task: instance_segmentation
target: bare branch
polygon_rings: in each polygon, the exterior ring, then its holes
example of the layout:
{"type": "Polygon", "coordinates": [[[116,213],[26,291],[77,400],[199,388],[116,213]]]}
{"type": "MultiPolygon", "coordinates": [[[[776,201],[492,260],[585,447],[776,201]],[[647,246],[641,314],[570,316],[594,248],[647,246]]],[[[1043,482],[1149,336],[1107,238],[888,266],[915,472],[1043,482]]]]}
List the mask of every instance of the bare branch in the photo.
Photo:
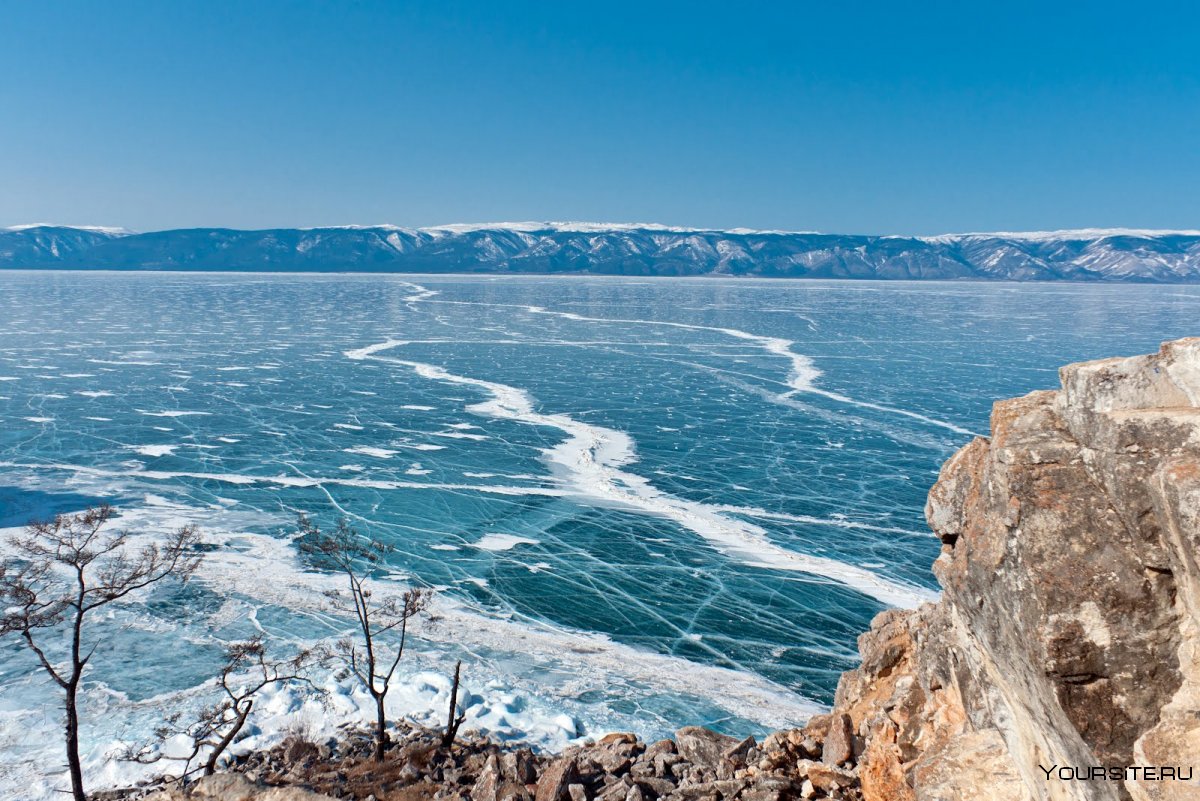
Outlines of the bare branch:
{"type": "Polygon", "coordinates": [[[314,686],[309,674],[311,669],[327,659],[325,651],[303,650],[286,659],[269,658],[262,636],[247,640],[226,645],[225,659],[216,680],[223,696],[221,700],[201,710],[194,719],[180,726],[178,714],[168,718],[155,734],[157,742],[126,750],[120,758],[145,763],[166,760],[182,762],[181,777],[186,778],[202,770],[207,775],[214,772],[226,750],[233,743],[248,721],[258,694],[268,686],[295,681],[314,686]],[[168,756],[160,750],[163,742],[181,736],[191,742],[191,748],[185,755],[168,756]]]}
{"type": "Polygon", "coordinates": [[[362,648],[361,656],[356,645],[348,640],[339,644],[338,653],[343,662],[376,701],[376,760],[382,760],[389,741],[384,704],[393,677],[404,652],[408,621],[426,609],[429,591],[418,589],[407,590],[400,598],[389,595],[377,600],[367,578],[384,560],[391,549],[384,544],[373,541],[354,530],[343,517],[332,532],[327,534],[301,513],[297,523],[297,538],[301,551],[318,563],[337,570],[346,576],[347,591],[326,593],[336,609],[354,615],[362,648]],[[384,641],[398,629],[399,641],[390,649],[384,641]]]}
{"type": "Polygon", "coordinates": [[[195,571],[201,557],[195,551],[200,538],[193,527],[184,527],[161,544],[151,543],[133,553],[128,533],[108,529],[116,513],[106,505],[32,524],[9,539],[10,553],[0,561],[0,637],[16,633],[37,659],[40,666],[64,692],[65,730],[69,771],[74,801],[86,801],[78,748],[78,693],[84,670],[95,653],[98,642],[85,643],[88,614],[171,577],[185,579],[195,571]],[[56,664],[40,640],[62,635],[66,641],[66,656],[56,664]]]}

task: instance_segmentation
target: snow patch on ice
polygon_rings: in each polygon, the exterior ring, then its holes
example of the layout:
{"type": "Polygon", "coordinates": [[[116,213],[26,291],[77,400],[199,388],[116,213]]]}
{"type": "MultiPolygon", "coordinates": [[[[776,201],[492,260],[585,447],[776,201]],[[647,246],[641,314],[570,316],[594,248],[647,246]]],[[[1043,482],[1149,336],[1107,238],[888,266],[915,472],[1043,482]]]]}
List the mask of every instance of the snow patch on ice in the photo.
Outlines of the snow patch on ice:
{"type": "Polygon", "coordinates": [[[535,545],[540,543],[536,540],[509,534],[495,533],[490,533],[471,545],[475,548],[494,552],[510,550],[520,544],[535,545]]]}

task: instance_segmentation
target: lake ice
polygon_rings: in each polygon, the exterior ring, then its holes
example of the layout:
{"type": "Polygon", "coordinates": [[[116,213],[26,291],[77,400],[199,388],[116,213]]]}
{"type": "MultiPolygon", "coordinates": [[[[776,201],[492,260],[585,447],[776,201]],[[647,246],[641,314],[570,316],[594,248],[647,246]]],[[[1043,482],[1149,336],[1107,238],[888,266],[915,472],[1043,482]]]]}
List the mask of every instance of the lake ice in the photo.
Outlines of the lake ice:
{"type": "MultiPolygon", "coordinates": [[[[916,605],[937,592],[929,568],[940,546],[923,523],[923,499],[943,460],[986,426],[992,400],[1056,385],[1058,364],[1155,349],[1160,341],[1196,333],[1200,287],[503,277],[2,272],[0,276],[0,528],[105,499],[120,508],[122,526],[152,535],[194,521],[212,547],[197,581],[185,588],[164,587],[102,624],[107,643],[89,677],[85,746],[91,766],[111,782],[128,779],[131,769],[106,758],[115,744],[144,738],[165,709],[201,703],[224,642],[266,631],[281,649],[339,635],[349,624],[324,610],[320,595],[335,579],[306,564],[289,538],[296,511],[330,526],[338,516],[396,549],[376,581],[383,593],[417,582],[438,589],[435,619],[424,622],[392,709],[419,717],[444,714],[446,673],[463,658],[472,726],[546,746],[616,728],[651,736],[691,723],[748,734],[797,723],[830,700],[839,673],[855,663],[855,638],[886,605],[916,605]]],[[[47,796],[61,777],[56,696],[32,661],[12,640],[0,642],[0,791],[47,796]]],[[[290,688],[265,702],[256,737],[267,740],[298,716],[353,719],[362,700],[334,678],[326,708],[290,688]]]]}

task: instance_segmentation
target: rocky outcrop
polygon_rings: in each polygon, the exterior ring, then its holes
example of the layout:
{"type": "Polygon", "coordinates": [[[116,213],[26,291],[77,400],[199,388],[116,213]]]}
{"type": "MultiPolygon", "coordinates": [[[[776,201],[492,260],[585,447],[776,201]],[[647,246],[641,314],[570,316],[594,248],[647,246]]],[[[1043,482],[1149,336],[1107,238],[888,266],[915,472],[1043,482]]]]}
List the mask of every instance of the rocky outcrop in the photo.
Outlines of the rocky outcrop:
{"type": "Polygon", "coordinates": [[[853,769],[822,763],[820,741],[829,727],[827,717],[814,722],[816,728],[771,734],[761,745],[752,736],[740,740],[698,727],[685,727],[675,737],[648,744],[630,733],[614,733],[554,755],[536,754],[527,749],[506,747],[483,738],[463,738],[448,749],[441,742],[441,732],[404,726],[382,762],[375,761],[372,738],[367,733],[349,731],[342,737],[320,745],[293,738],[270,750],[243,755],[224,772],[181,786],[165,777],[144,786],[95,794],[94,801],[330,801],[337,799],[373,801],[779,801],[805,800],[862,801],[853,769]]]}
{"type": "Polygon", "coordinates": [[[972,441],[945,464],[927,502],[927,519],[944,546],[933,568],[943,588],[942,600],[912,612],[883,612],[859,641],[863,666],[842,676],[833,714],[849,716],[855,739],[855,765],[865,801],[939,801],[965,798],[1022,801],[1178,801],[1200,798],[1200,784],[1164,777],[1162,768],[1200,768],[1200,338],[1166,343],[1156,355],[1074,364],[1060,370],[1062,388],[995,404],[990,438],[972,441]]]}

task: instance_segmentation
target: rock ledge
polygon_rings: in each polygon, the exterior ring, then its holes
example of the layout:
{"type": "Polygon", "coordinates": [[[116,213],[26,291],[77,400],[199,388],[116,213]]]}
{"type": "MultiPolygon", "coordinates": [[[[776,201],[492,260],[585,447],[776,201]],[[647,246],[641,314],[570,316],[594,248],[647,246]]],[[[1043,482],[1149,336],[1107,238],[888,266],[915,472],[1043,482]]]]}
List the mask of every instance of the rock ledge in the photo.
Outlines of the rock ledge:
{"type": "Polygon", "coordinates": [[[1060,370],[1062,388],[994,404],[991,439],[975,439],[947,462],[928,498],[927,519],[944,546],[933,568],[944,590],[940,601],[912,612],[883,612],[859,641],[864,664],[841,678],[834,713],[850,716],[863,795],[867,801],[946,801],[969,798],[1002,801],[1176,801],[1200,799],[1200,783],[1139,778],[1081,780],[1048,779],[1043,769],[1141,766],[1200,766],[1200,338],[1165,343],[1155,355],[1072,364],[1060,370]]]}

